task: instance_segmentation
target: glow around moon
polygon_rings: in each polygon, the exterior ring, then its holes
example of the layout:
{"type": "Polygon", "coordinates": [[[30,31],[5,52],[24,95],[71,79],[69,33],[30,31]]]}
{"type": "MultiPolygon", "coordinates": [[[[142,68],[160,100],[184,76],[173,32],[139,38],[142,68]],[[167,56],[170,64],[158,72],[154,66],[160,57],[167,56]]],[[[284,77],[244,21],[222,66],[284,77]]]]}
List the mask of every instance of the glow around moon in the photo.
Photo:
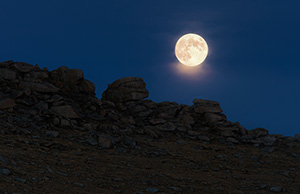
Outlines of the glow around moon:
{"type": "Polygon", "coordinates": [[[189,66],[196,66],[201,64],[206,59],[208,52],[208,46],[205,40],[200,36],[196,34],[189,33],[181,37],[177,42],[175,48],[175,54],[178,60],[183,64],[189,66]]]}

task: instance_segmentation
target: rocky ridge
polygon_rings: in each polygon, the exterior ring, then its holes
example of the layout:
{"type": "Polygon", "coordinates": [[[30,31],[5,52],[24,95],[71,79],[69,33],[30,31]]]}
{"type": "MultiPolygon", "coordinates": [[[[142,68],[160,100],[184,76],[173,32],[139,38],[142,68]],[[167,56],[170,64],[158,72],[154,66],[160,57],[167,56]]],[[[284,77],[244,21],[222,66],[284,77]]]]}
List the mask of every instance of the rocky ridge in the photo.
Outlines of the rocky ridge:
{"type": "MultiPolygon", "coordinates": [[[[218,144],[226,146],[251,146],[271,153],[280,148],[289,149],[300,149],[300,134],[293,137],[286,137],[282,135],[269,134],[268,130],[261,128],[247,130],[240,123],[228,121],[218,102],[196,98],[191,106],[166,101],[158,103],[148,99],[149,92],[143,79],[135,77],[127,77],[119,79],[109,85],[102,95],[102,99],[98,99],[95,95],[95,84],[85,79],[82,71],[78,69],[70,69],[64,66],[52,71],[46,68],[42,69],[37,65],[35,66],[22,62],[7,61],[0,63],[0,133],[3,137],[16,136],[25,138],[20,141],[29,146],[41,146],[47,149],[58,147],[63,150],[68,147],[54,143],[58,139],[68,141],[80,146],[91,147],[100,150],[108,150],[121,149],[142,151],[142,147],[147,145],[146,141],[142,141],[141,138],[153,141],[164,139],[179,138],[178,142],[192,141],[207,145],[218,144]]],[[[10,168],[0,168],[0,174],[10,174],[9,169],[10,168]]],[[[12,140],[6,139],[3,144],[10,144],[12,140]]],[[[293,153],[296,159],[300,155],[293,153]]],[[[156,193],[148,189],[147,193],[156,193]]]]}

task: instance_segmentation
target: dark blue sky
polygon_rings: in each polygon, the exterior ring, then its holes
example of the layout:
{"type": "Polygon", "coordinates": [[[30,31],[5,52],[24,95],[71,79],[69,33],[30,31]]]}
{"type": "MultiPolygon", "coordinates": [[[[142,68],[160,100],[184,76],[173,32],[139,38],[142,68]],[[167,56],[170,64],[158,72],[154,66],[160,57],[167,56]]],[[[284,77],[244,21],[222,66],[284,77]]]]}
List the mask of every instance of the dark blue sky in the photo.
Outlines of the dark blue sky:
{"type": "Polygon", "coordinates": [[[70,68],[79,68],[83,70],[85,78],[95,83],[97,95],[100,99],[108,84],[119,78],[127,76],[134,76],[143,77],[150,93],[149,98],[157,102],[166,101],[175,101],[181,104],[192,104],[193,99],[200,98],[218,101],[229,120],[234,122],[238,121],[248,129],[263,127],[269,130],[271,134],[281,134],[293,136],[300,131],[299,113],[300,105],[300,11],[300,1],[266,0],[189,1],[161,0],[143,0],[138,1],[112,0],[107,1],[97,0],[41,0],[32,1],[14,0],[0,2],[0,22],[1,26],[0,37],[0,61],[11,60],[22,61],[48,68],[52,70],[64,65],[70,68]],[[193,74],[185,73],[177,69],[177,60],[174,54],[174,47],[177,39],[185,33],[196,33],[202,36],[207,41],[210,51],[201,71],[197,68],[193,69],[193,74]]]}

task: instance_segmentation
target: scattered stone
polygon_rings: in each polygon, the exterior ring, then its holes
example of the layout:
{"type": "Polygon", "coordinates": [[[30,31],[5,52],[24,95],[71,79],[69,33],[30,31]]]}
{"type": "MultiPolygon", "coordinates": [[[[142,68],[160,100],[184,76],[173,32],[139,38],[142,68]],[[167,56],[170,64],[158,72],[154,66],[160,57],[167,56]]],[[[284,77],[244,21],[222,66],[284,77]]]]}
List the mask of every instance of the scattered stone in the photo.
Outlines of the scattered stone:
{"type": "Polygon", "coordinates": [[[293,153],[291,153],[290,156],[296,158],[300,159],[300,155],[293,153]]]}
{"type": "Polygon", "coordinates": [[[260,189],[265,189],[269,186],[266,184],[262,184],[261,186],[260,184],[260,189]]]}
{"type": "Polygon", "coordinates": [[[64,176],[69,176],[65,173],[61,173],[63,172],[56,171],[56,173],[61,175],[64,176]]]}
{"type": "Polygon", "coordinates": [[[94,146],[98,144],[97,140],[91,137],[92,138],[87,138],[86,140],[87,144],[88,142],[89,144],[94,146]]]}
{"type": "Polygon", "coordinates": [[[278,186],[271,186],[270,189],[270,191],[277,192],[278,192],[282,191],[282,187],[278,186]]]}
{"type": "Polygon", "coordinates": [[[147,189],[146,187],[146,191],[152,193],[156,193],[160,191],[156,188],[154,187],[148,187],[147,189]]]}
{"type": "Polygon", "coordinates": [[[46,135],[50,137],[57,138],[59,135],[59,133],[55,131],[48,130],[46,133],[46,135]]]}
{"type": "Polygon", "coordinates": [[[176,192],[181,192],[182,190],[182,189],[177,187],[171,186],[168,187],[168,188],[176,192]]]}
{"type": "Polygon", "coordinates": [[[20,178],[16,177],[14,177],[14,181],[15,180],[19,182],[26,183],[27,180],[25,179],[20,178]]]}
{"type": "Polygon", "coordinates": [[[1,168],[0,166],[0,173],[6,175],[10,175],[11,174],[10,170],[9,170],[6,168],[1,168]]]}

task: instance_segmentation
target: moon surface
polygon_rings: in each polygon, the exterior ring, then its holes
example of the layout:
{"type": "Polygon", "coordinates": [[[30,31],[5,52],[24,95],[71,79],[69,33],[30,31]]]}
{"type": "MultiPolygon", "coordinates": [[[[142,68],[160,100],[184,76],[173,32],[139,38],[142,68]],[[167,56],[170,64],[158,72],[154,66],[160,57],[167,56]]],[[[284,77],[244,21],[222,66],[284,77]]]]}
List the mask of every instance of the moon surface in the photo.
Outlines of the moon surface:
{"type": "Polygon", "coordinates": [[[206,59],[208,52],[208,46],[205,40],[200,36],[196,34],[190,33],[182,36],[177,42],[175,48],[175,54],[178,60],[183,64],[187,66],[196,66],[201,64],[206,59]]]}

